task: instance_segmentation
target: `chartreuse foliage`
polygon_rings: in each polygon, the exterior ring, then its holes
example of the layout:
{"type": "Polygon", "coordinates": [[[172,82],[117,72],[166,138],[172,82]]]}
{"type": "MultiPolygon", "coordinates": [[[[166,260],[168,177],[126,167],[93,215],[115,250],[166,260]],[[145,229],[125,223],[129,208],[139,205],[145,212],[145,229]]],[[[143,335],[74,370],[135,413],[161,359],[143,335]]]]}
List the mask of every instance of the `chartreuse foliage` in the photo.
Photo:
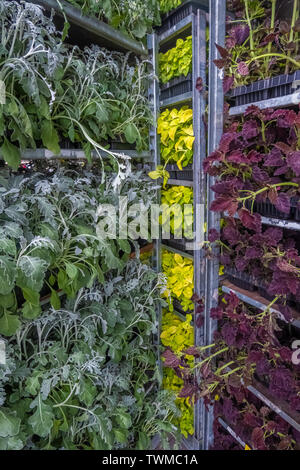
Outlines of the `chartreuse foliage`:
{"type": "Polygon", "coordinates": [[[177,315],[172,312],[165,310],[162,316],[162,330],[161,337],[162,343],[165,347],[169,347],[176,354],[193,345],[194,338],[193,333],[194,331],[191,325],[192,317],[190,314],[186,315],[186,321],[182,321],[177,315]]]}
{"type": "MultiPolygon", "coordinates": [[[[164,273],[167,277],[167,286],[170,291],[171,297],[177,299],[181,304],[184,310],[193,310],[194,305],[191,299],[193,295],[194,281],[193,276],[194,278],[193,262],[192,260],[164,250],[162,254],[162,268],[164,273]]],[[[170,310],[173,311],[173,306],[170,304],[170,310]]],[[[167,297],[167,292],[165,294],[167,297]]]]}
{"type": "MultiPolygon", "coordinates": [[[[161,340],[163,345],[172,349],[172,351],[176,354],[186,349],[194,344],[194,331],[191,325],[192,317],[191,315],[187,315],[185,321],[180,320],[177,315],[166,310],[164,310],[162,318],[162,327],[161,340]]],[[[177,397],[175,402],[181,413],[180,418],[175,418],[173,422],[177,426],[179,427],[182,434],[186,437],[194,433],[193,421],[194,417],[193,409],[188,398],[177,397]]],[[[167,390],[173,391],[178,395],[183,385],[183,380],[177,376],[173,369],[164,368],[163,386],[167,390]]]]}
{"type": "Polygon", "coordinates": [[[6,344],[6,364],[0,366],[0,449],[44,449],[97,450],[131,448],[145,449],[149,447],[151,438],[156,434],[174,433],[176,429],[171,422],[178,413],[170,392],[157,390],[156,351],[151,337],[156,330],[156,319],[155,304],[159,301],[163,284],[155,272],[138,260],[128,262],[121,276],[111,270],[102,286],[96,282],[90,289],[81,289],[73,300],[64,299],[61,308],[45,310],[39,318],[22,323],[17,334],[8,341],[0,337],[6,344]]]}
{"type": "Polygon", "coordinates": [[[102,0],[66,0],[71,4],[80,8],[83,12],[85,14],[94,16],[101,20],[105,21],[113,27],[118,29],[136,39],[140,39],[144,38],[146,34],[151,32],[154,25],[160,25],[159,0],[102,0]]]}
{"type": "Polygon", "coordinates": [[[161,139],[161,154],[162,160],[168,163],[176,162],[180,170],[192,162],[193,154],[193,146],[195,138],[193,131],[193,110],[185,106],[180,109],[165,110],[160,116],[158,120],[158,133],[161,139]]]}
{"type": "Polygon", "coordinates": [[[183,0],[159,0],[160,6],[160,10],[162,13],[166,13],[173,9],[174,9],[181,5],[181,4],[183,0]]]}
{"type": "Polygon", "coordinates": [[[176,43],[176,47],[170,49],[165,53],[159,53],[159,68],[160,78],[163,84],[169,81],[173,78],[178,77],[182,75],[187,76],[192,70],[192,36],[190,36],[185,39],[186,40],[179,38],[176,43]]]}
{"type": "Polygon", "coordinates": [[[193,238],[193,189],[188,187],[180,186],[173,186],[161,191],[161,203],[170,206],[170,210],[164,208],[162,220],[168,220],[168,216],[170,216],[170,227],[173,234],[178,228],[182,227],[183,232],[186,238],[193,238]],[[172,212],[172,206],[180,204],[182,213],[180,215],[175,212],[177,211],[172,212]],[[190,205],[192,207],[183,207],[186,205],[190,205]]]}

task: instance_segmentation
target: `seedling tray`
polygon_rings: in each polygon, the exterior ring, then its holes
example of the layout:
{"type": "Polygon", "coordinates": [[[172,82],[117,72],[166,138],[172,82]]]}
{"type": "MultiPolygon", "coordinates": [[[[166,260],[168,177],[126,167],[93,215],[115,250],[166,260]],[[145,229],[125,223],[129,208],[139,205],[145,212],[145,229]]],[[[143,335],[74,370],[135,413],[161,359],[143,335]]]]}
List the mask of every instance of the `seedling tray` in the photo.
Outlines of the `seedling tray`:
{"type": "Polygon", "coordinates": [[[277,98],[292,94],[300,87],[293,88],[293,85],[296,80],[300,80],[300,69],[291,74],[283,74],[267,79],[257,81],[247,86],[237,87],[228,94],[232,106],[240,106],[273,98],[277,98]]]}
{"type": "Polygon", "coordinates": [[[191,255],[193,255],[193,251],[187,249],[188,244],[192,244],[193,242],[192,240],[184,239],[186,238],[178,239],[174,239],[172,234],[170,239],[162,239],[162,242],[164,245],[184,253],[191,255]]]}
{"type": "Polygon", "coordinates": [[[253,292],[256,290],[256,280],[247,273],[237,271],[235,268],[231,267],[226,267],[225,270],[226,276],[230,282],[231,282],[242,289],[244,289],[253,292]]]}
{"type": "MultiPolygon", "coordinates": [[[[299,200],[294,197],[291,201],[291,207],[289,213],[284,213],[280,211],[272,204],[268,201],[264,202],[258,202],[256,200],[253,206],[253,210],[263,216],[270,218],[285,220],[291,220],[300,221],[300,211],[299,200]]],[[[247,203],[246,205],[249,210],[251,207],[251,203],[247,203]]]]}
{"type": "Polygon", "coordinates": [[[171,98],[187,93],[192,91],[193,86],[192,81],[192,76],[190,72],[186,77],[184,76],[177,77],[171,80],[165,84],[162,84],[160,88],[161,90],[160,95],[161,101],[171,98]]]}
{"type": "Polygon", "coordinates": [[[185,166],[183,170],[180,170],[176,164],[169,164],[171,165],[167,165],[166,169],[169,173],[170,175],[170,179],[180,180],[185,181],[193,181],[193,169],[192,165],[185,166]]]}
{"type": "Polygon", "coordinates": [[[178,7],[163,15],[162,20],[162,25],[158,29],[158,34],[161,34],[167,31],[193,13],[195,13],[200,8],[205,11],[208,11],[208,0],[186,0],[178,7]]]}

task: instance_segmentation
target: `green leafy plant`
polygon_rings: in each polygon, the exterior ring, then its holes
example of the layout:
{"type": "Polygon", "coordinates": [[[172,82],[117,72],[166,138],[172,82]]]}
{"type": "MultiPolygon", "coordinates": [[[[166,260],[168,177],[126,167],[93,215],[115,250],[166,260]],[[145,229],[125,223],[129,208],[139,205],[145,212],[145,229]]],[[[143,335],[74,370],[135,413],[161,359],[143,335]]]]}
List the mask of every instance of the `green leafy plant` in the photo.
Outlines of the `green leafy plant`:
{"type": "Polygon", "coordinates": [[[146,34],[151,32],[153,25],[160,25],[159,5],[158,0],[125,0],[121,1],[113,0],[67,0],[68,3],[80,8],[83,12],[85,14],[94,16],[101,20],[103,20],[109,24],[134,38],[140,40],[144,38],[146,34]]]}
{"type": "Polygon", "coordinates": [[[74,298],[82,287],[91,287],[96,280],[103,282],[105,273],[111,269],[122,270],[132,249],[127,240],[111,239],[101,239],[97,234],[97,209],[103,204],[109,203],[117,207],[119,195],[125,194],[131,198],[131,202],[144,200],[146,206],[154,199],[155,189],[150,186],[148,192],[144,191],[146,179],[139,171],[130,177],[119,187],[119,191],[114,190],[115,176],[111,176],[104,185],[99,185],[101,176],[84,171],[80,173],[61,169],[53,174],[47,176],[37,173],[28,178],[21,176],[0,176],[1,207],[0,220],[0,333],[9,336],[14,334],[20,325],[20,309],[24,318],[31,319],[36,317],[41,313],[40,298],[42,288],[44,294],[51,295],[50,299],[53,307],[58,308],[60,304],[58,289],[67,294],[70,298],[74,298]]]}
{"type": "Polygon", "coordinates": [[[152,119],[146,96],[148,74],[146,61],[132,63],[130,56],[112,52],[96,47],[87,48],[83,51],[63,45],[60,32],[56,30],[51,18],[44,16],[41,8],[33,4],[2,1],[0,4],[2,44],[0,55],[2,65],[0,75],[3,94],[0,106],[0,153],[12,168],[17,169],[20,163],[21,151],[27,148],[45,147],[55,154],[60,154],[60,146],[64,145],[81,146],[90,162],[92,150],[100,159],[104,152],[121,167],[124,163],[124,157],[121,152],[109,150],[113,141],[135,145],[138,151],[148,148],[148,128],[152,119]]]}
{"type": "Polygon", "coordinates": [[[160,7],[160,11],[163,13],[166,13],[173,9],[174,9],[181,5],[181,4],[183,0],[159,0],[160,7]]]}
{"type": "Polygon", "coordinates": [[[156,329],[155,303],[159,301],[163,286],[161,278],[150,268],[136,260],[129,262],[120,277],[110,272],[102,285],[96,284],[90,289],[81,289],[73,300],[64,300],[62,308],[46,310],[38,319],[23,322],[17,335],[6,341],[7,364],[0,367],[0,405],[0,449],[90,449],[99,450],[121,448],[147,448],[152,437],[158,432],[176,434],[176,429],[169,422],[177,411],[170,393],[158,391],[155,348],[152,341],[152,334],[156,329]]]}
{"type": "Polygon", "coordinates": [[[192,70],[192,36],[188,36],[185,40],[179,38],[176,43],[176,47],[170,49],[165,53],[159,53],[159,68],[160,78],[162,83],[166,83],[173,78],[178,77],[182,75],[187,76],[192,70]]]}

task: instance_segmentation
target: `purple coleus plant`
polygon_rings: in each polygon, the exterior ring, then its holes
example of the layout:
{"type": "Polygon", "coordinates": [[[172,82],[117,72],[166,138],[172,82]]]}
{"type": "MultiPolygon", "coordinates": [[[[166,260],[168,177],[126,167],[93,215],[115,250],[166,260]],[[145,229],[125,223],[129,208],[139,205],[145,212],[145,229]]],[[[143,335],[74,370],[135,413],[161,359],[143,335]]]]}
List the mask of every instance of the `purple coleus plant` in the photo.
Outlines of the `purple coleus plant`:
{"type": "Polygon", "coordinates": [[[293,450],[300,442],[300,433],[298,432],[278,415],[260,401],[246,389],[242,387],[239,391],[239,395],[243,398],[236,397],[236,391],[233,387],[228,387],[223,396],[216,404],[214,408],[214,449],[219,450],[239,450],[242,448],[237,446],[237,441],[232,441],[228,436],[219,422],[219,418],[222,418],[245,443],[249,447],[254,450],[293,450]]]}
{"type": "MultiPolygon", "coordinates": [[[[166,351],[163,355],[168,364],[184,382],[182,389],[179,396],[196,401],[200,398],[204,398],[204,403],[208,405],[214,401],[216,396],[223,397],[225,392],[229,388],[235,389],[235,399],[244,400],[240,388],[259,380],[277,399],[284,400],[293,405],[293,409],[300,412],[299,394],[300,390],[299,366],[292,364],[292,351],[290,347],[282,343],[280,334],[283,332],[274,313],[271,313],[269,306],[263,312],[240,301],[233,292],[220,297],[219,305],[211,311],[211,317],[218,320],[219,327],[214,336],[214,343],[207,347],[191,347],[176,355],[170,351],[166,351]],[[186,355],[193,356],[198,360],[191,364],[186,355]]],[[[229,401],[225,401],[223,410],[226,418],[234,424],[238,418],[229,401]]],[[[252,417],[252,423],[258,426],[257,422],[252,417]]],[[[250,415],[247,421],[251,421],[250,415]]]]}
{"type": "Polygon", "coordinates": [[[220,55],[214,62],[217,67],[224,70],[224,92],[226,93],[233,87],[247,84],[260,79],[265,79],[281,73],[289,73],[300,68],[299,55],[299,40],[300,22],[297,15],[298,7],[298,0],[293,0],[293,14],[290,22],[276,20],[276,14],[281,0],[261,0],[255,5],[248,0],[242,0],[237,2],[227,2],[227,8],[234,12],[234,18],[227,16],[227,32],[225,46],[216,45],[220,55]]]}
{"type": "Polygon", "coordinates": [[[280,213],[288,217],[292,208],[300,209],[300,112],[285,109],[273,110],[274,109],[261,110],[255,106],[250,106],[245,113],[242,121],[230,121],[220,141],[219,148],[204,161],[204,170],[210,175],[218,178],[212,189],[217,195],[211,206],[211,211],[226,212],[233,217],[237,211],[246,228],[253,228],[261,224],[259,216],[254,214],[257,204],[266,203],[273,205],[280,213]]]}

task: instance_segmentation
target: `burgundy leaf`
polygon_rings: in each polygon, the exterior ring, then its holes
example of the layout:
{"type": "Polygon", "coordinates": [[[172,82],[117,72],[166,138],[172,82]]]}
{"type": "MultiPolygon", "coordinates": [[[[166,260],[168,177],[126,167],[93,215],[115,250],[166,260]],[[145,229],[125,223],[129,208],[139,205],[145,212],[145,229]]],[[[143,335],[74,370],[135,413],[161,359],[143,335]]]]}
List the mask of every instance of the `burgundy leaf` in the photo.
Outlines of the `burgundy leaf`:
{"type": "Polygon", "coordinates": [[[237,138],[237,135],[238,134],[230,132],[232,133],[224,133],[221,138],[220,142],[219,147],[220,152],[227,153],[229,149],[231,143],[237,138]]]}
{"type": "Polygon", "coordinates": [[[227,65],[227,60],[225,59],[216,59],[213,61],[214,63],[217,67],[217,68],[222,69],[227,65]]]}
{"type": "Polygon", "coordinates": [[[162,353],[162,357],[165,359],[164,363],[166,367],[174,368],[179,367],[180,363],[180,360],[171,350],[167,349],[162,353]]]}
{"type": "Polygon", "coordinates": [[[290,146],[283,142],[277,142],[275,145],[276,148],[280,150],[286,155],[287,155],[292,152],[292,148],[290,146]]]}
{"type": "Polygon", "coordinates": [[[228,211],[229,215],[232,216],[234,215],[238,207],[238,204],[236,200],[230,198],[224,197],[217,197],[212,203],[210,209],[211,211],[218,212],[223,212],[228,211]]]}
{"type": "Polygon", "coordinates": [[[246,121],[243,126],[242,133],[243,137],[247,140],[249,140],[253,138],[258,136],[259,132],[259,130],[257,122],[254,120],[248,120],[250,121],[246,121]]]}
{"type": "Polygon", "coordinates": [[[255,231],[259,230],[261,226],[261,216],[258,214],[251,214],[247,209],[243,208],[238,211],[238,213],[239,217],[242,223],[245,227],[255,231]]]}
{"type": "Polygon", "coordinates": [[[285,21],[281,21],[279,25],[279,30],[281,34],[285,35],[289,33],[291,28],[289,24],[285,21]]]}
{"type": "Polygon", "coordinates": [[[248,25],[238,25],[232,29],[231,34],[235,39],[237,43],[237,44],[242,45],[246,40],[249,36],[250,30],[248,25]]]}
{"type": "Polygon", "coordinates": [[[222,319],[224,314],[223,310],[219,307],[215,308],[212,308],[210,312],[210,315],[212,319],[220,320],[222,319]]]}
{"type": "Polygon", "coordinates": [[[244,62],[240,62],[237,69],[239,74],[243,76],[245,76],[249,75],[249,69],[248,65],[244,62]]]}
{"type": "Polygon", "coordinates": [[[203,79],[200,77],[198,77],[196,81],[196,89],[200,92],[202,92],[204,87],[203,84],[203,79]]]}
{"type": "Polygon", "coordinates": [[[210,229],[208,235],[208,239],[210,243],[214,243],[216,241],[220,239],[220,233],[215,229],[210,229]]]}
{"type": "Polygon", "coordinates": [[[189,355],[196,357],[200,357],[200,355],[199,350],[194,346],[192,346],[190,347],[185,350],[184,349],[184,354],[189,355]]]}
{"type": "Polygon", "coordinates": [[[289,215],[291,206],[290,202],[290,198],[288,194],[284,193],[280,193],[278,196],[275,206],[279,211],[284,213],[289,215]]]}
{"type": "Polygon", "coordinates": [[[265,156],[264,166],[275,167],[279,167],[283,166],[284,162],[281,152],[281,149],[277,148],[273,148],[270,153],[265,156]]]}
{"type": "Polygon", "coordinates": [[[247,162],[247,157],[245,156],[241,150],[234,150],[228,155],[227,159],[229,162],[238,163],[244,163],[246,160],[247,162]]]}
{"type": "Polygon", "coordinates": [[[291,168],[297,177],[300,176],[300,151],[296,151],[292,153],[290,153],[287,157],[287,164],[289,168],[291,168]]]}
{"type": "Polygon", "coordinates": [[[232,88],[234,81],[234,77],[233,75],[231,76],[226,76],[223,81],[223,88],[224,94],[228,93],[228,91],[232,88]]]}
{"type": "Polygon", "coordinates": [[[257,166],[254,166],[252,170],[252,176],[255,182],[262,183],[268,183],[270,180],[268,173],[257,166]]]}
{"type": "Polygon", "coordinates": [[[193,398],[194,396],[197,392],[197,387],[193,384],[188,384],[185,384],[183,388],[181,390],[178,395],[179,398],[193,398]]]}
{"type": "Polygon", "coordinates": [[[267,449],[265,444],[264,437],[264,431],[261,427],[257,427],[253,430],[251,438],[253,448],[254,448],[257,450],[265,450],[267,449]]]}
{"type": "Polygon", "coordinates": [[[219,45],[215,44],[216,47],[219,52],[221,57],[223,58],[221,59],[227,59],[229,56],[229,54],[227,50],[223,47],[219,45]]]}

